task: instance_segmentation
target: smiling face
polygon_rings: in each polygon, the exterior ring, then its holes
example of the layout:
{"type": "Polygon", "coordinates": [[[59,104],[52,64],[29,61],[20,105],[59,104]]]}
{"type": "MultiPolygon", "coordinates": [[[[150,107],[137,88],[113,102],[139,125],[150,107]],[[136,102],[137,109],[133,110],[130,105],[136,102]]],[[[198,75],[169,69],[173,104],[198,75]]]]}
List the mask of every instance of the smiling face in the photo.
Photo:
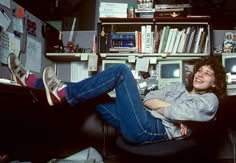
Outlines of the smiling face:
{"type": "Polygon", "coordinates": [[[210,88],[215,87],[215,76],[214,72],[210,66],[205,65],[205,66],[200,67],[196,73],[195,73],[193,81],[193,88],[192,93],[203,93],[207,92],[210,88]]]}

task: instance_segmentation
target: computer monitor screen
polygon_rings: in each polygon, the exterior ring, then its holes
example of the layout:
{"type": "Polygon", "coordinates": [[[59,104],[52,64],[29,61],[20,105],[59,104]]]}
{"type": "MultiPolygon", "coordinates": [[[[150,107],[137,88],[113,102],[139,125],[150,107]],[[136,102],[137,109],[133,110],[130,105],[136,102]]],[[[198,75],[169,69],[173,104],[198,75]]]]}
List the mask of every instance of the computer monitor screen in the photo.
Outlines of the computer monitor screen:
{"type": "Polygon", "coordinates": [[[227,73],[236,73],[236,56],[232,56],[234,57],[224,57],[224,61],[225,69],[227,73]]]}
{"type": "Polygon", "coordinates": [[[178,83],[182,83],[183,81],[183,62],[180,60],[174,60],[172,61],[160,61],[158,62],[159,66],[159,69],[158,88],[160,88],[167,85],[178,83]]]}
{"type": "Polygon", "coordinates": [[[103,60],[102,63],[102,70],[104,70],[116,64],[126,64],[126,61],[124,60],[103,60]]]}
{"type": "Polygon", "coordinates": [[[162,71],[163,71],[165,72],[161,73],[161,78],[179,78],[180,74],[180,65],[175,63],[171,64],[166,64],[165,66],[165,64],[161,66],[162,71]]]}
{"type": "Polygon", "coordinates": [[[230,95],[236,95],[236,55],[234,54],[222,54],[222,63],[225,68],[227,79],[227,94],[230,95]]]}
{"type": "Polygon", "coordinates": [[[228,84],[232,84],[230,83],[236,84],[236,55],[232,54],[223,54],[222,57],[222,63],[225,68],[226,74],[227,76],[227,80],[228,84]]]}

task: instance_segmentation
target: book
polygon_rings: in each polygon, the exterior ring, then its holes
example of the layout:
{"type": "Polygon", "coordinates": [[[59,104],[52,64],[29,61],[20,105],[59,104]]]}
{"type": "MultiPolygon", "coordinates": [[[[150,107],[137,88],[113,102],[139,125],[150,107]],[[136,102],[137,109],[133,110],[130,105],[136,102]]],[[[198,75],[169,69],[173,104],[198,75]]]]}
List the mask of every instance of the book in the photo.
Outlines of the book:
{"type": "Polygon", "coordinates": [[[155,9],[155,12],[175,12],[184,11],[184,8],[170,8],[166,9],[155,9]]]}
{"type": "Polygon", "coordinates": [[[182,3],[184,4],[155,4],[155,9],[170,9],[185,8],[191,8],[192,7],[191,4],[187,3],[182,3]]]}
{"type": "Polygon", "coordinates": [[[189,39],[191,30],[191,27],[187,27],[186,32],[186,37],[184,41],[183,50],[183,51],[181,52],[186,53],[187,49],[187,44],[189,43],[189,39]]]}
{"type": "Polygon", "coordinates": [[[180,41],[181,35],[182,37],[183,30],[179,31],[178,30],[176,38],[172,52],[174,54],[178,53],[177,52],[177,49],[180,41]]]}
{"type": "Polygon", "coordinates": [[[164,26],[165,30],[163,30],[162,39],[160,45],[161,45],[160,50],[159,54],[160,53],[164,53],[167,41],[170,29],[170,26],[165,26],[165,28],[164,26]]]}
{"type": "Polygon", "coordinates": [[[141,27],[141,43],[142,41],[141,46],[141,52],[144,53],[145,53],[146,45],[146,27],[147,26],[143,25],[141,27]]]}
{"type": "Polygon", "coordinates": [[[123,12],[119,13],[107,12],[101,12],[103,13],[99,13],[99,17],[101,18],[105,18],[109,17],[114,18],[127,18],[127,13],[121,13],[123,12]]]}
{"type": "Polygon", "coordinates": [[[126,8],[127,10],[128,7],[128,3],[123,3],[109,2],[101,2],[100,5],[100,7],[117,8],[117,7],[126,8]]]}
{"type": "Polygon", "coordinates": [[[209,34],[208,36],[207,34],[206,39],[204,47],[204,52],[202,53],[208,53],[209,39],[209,34]]]}
{"type": "Polygon", "coordinates": [[[140,53],[142,52],[142,35],[140,31],[138,33],[138,50],[137,48],[139,54],[140,53]]]}
{"type": "Polygon", "coordinates": [[[135,52],[138,52],[138,31],[133,32],[135,33],[135,46],[137,51],[135,52]]]}
{"type": "Polygon", "coordinates": [[[99,7],[99,13],[127,13],[127,8],[123,7],[107,7],[101,6],[103,7],[99,7]]]}
{"type": "Polygon", "coordinates": [[[200,27],[195,27],[195,33],[194,33],[192,42],[190,48],[189,53],[194,53],[194,49],[196,42],[196,37],[198,36],[199,28],[200,27]]]}
{"type": "Polygon", "coordinates": [[[145,47],[145,53],[152,53],[152,42],[153,38],[152,40],[153,35],[152,37],[151,25],[146,25],[146,30],[145,35],[146,33],[145,38],[146,36],[145,47]]]}
{"type": "Polygon", "coordinates": [[[135,32],[119,32],[111,34],[111,39],[114,40],[135,40],[135,32]]]}
{"type": "Polygon", "coordinates": [[[168,51],[169,46],[171,41],[173,32],[173,28],[170,28],[167,40],[164,52],[167,53],[168,51]]]}
{"type": "Polygon", "coordinates": [[[154,39],[155,37],[154,42],[155,49],[154,47],[154,53],[158,53],[158,50],[160,42],[161,37],[162,29],[161,30],[154,33],[154,39]]]}
{"type": "Polygon", "coordinates": [[[203,27],[199,27],[197,31],[197,34],[195,39],[193,53],[198,53],[199,44],[202,33],[204,29],[203,27]]]}
{"type": "Polygon", "coordinates": [[[142,13],[136,14],[136,17],[145,18],[153,18],[154,17],[154,13],[144,13],[146,12],[142,13]]]}
{"type": "Polygon", "coordinates": [[[207,36],[205,35],[207,35],[206,32],[207,31],[202,31],[202,33],[199,43],[199,47],[197,52],[199,53],[203,53],[205,48],[205,44],[206,38],[207,36]]]}
{"type": "Polygon", "coordinates": [[[112,40],[111,43],[111,47],[135,47],[135,40],[112,40]]]}
{"type": "Polygon", "coordinates": [[[154,13],[155,11],[155,9],[149,8],[142,8],[140,9],[135,9],[135,13],[149,13],[147,12],[154,13]]]}
{"type": "Polygon", "coordinates": [[[190,53],[191,48],[193,41],[196,29],[194,28],[196,27],[191,27],[191,33],[190,31],[189,41],[187,45],[186,52],[186,53],[190,53]]]}
{"type": "Polygon", "coordinates": [[[177,53],[182,53],[183,51],[184,44],[186,37],[186,32],[185,34],[186,30],[187,29],[183,29],[181,35],[180,41],[177,49],[177,53]]]}
{"type": "Polygon", "coordinates": [[[164,36],[167,26],[164,26],[161,32],[161,36],[158,50],[158,53],[161,53],[161,49],[163,45],[162,46],[163,42],[164,36]]]}
{"type": "Polygon", "coordinates": [[[178,32],[178,30],[179,29],[175,28],[173,30],[171,39],[167,52],[172,53],[175,41],[176,41],[176,37],[178,32]]]}
{"type": "Polygon", "coordinates": [[[163,42],[163,38],[165,37],[163,36],[165,32],[166,28],[166,26],[164,26],[160,32],[160,37],[161,35],[160,40],[160,41],[158,49],[158,53],[161,53],[161,49],[163,42]]]}
{"type": "Polygon", "coordinates": [[[112,47],[108,50],[111,52],[135,52],[137,50],[136,47],[112,47]]]}

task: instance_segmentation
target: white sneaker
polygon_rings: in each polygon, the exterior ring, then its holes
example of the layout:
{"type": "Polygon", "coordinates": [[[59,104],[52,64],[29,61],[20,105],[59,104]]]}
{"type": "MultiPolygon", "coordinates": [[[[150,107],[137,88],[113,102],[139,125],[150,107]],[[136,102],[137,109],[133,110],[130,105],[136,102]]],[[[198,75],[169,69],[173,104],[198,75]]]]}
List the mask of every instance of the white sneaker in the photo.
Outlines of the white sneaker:
{"type": "Polygon", "coordinates": [[[12,54],[9,54],[8,59],[8,67],[11,73],[12,79],[13,80],[18,84],[23,86],[27,86],[26,81],[29,75],[30,74],[32,74],[27,70],[26,70],[17,57],[14,53],[10,53],[12,54]]]}
{"type": "Polygon", "coordinates": [[[60,91],[66,87],[66,83],[65,85],[64,82],[60,80],[58,80],[54,70],[52,67],[46,67],[43,72],[43,81],[46,93],[46,95],[49,105],[53,106],[54,105],[62,102],[62,101],[58,94],[58,91],[60,91]]]}

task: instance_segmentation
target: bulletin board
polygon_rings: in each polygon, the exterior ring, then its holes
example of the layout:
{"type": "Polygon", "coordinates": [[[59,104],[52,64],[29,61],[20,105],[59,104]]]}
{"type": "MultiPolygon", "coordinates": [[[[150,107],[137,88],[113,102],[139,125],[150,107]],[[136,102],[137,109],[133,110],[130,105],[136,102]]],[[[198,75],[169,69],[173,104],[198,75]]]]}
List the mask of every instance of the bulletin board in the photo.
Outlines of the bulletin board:
{"type": "Polygon", "coordinates": [[[12,0],[1,0],[0,3],[0,46],[0,61],[1,65],[0,70],[0,77],[7,77],[6,73],[10,73],[6,70],[7,68],[7,58],[10,53],[15,53],[21,61],[24,66],[31,71],[37,73],[41,73],[44,66],[52,64],[52,62],[45,57],[45,29],[46,23],[42,21],[38,18],[16,3],[12,0]]]}

